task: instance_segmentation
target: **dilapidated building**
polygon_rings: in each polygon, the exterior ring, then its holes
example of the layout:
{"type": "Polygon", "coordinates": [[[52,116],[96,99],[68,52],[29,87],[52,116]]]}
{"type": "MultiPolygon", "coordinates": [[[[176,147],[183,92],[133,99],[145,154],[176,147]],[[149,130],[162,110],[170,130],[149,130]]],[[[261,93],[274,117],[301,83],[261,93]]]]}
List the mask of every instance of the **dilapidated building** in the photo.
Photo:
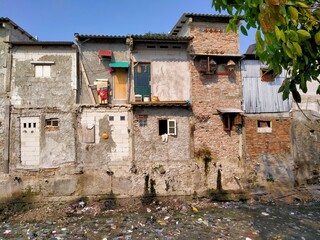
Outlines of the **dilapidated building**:
{"type": "Polygon", "coordinates": [[[277,92],[288,73],[284,70],[281,75],[275,75],[272,71],[268,71],[268,67],[255,58],[255,45],[251,45],[247,51],[243,60],[241,61],[243,92],[244,130],[245,135],[244,138],[245,158],[247,169],[246,180],[253,191],[264,192],[267,187],[269,192],[273,190],[278,191],[277,187],[288,189],[292,189],[294,183],[293,178],[292,165],[293,161],[291,153],[291,125],[292,117],[290,113],[292,106],[292,99],[282,100],[282,94],[277,92]]]}
{"type": "MultiPolygon", "coordinates": [[[[269,192],[276,187],[284,189],[294,187],[294,182],[300,181],[293,172],[294,160],[300,153],[294,125],[296,114],[291,114],[292,105],[291,100],[283,101],[277,90],[285,76],[275,76],[262,64],[254,58],[254,52],[240,55],[239,34],[225,31],[231,17],[226,15],[196,14],[186,14],[182,15],[169,34],[153,34],[121,36],[74,34],[75,42],[42,42],[35,39],[7,18],[1,18],[0,37],[0,51],[2,63],[0,67],[0,145],[1,155],[0,193],[4,198],[22,195],[26,192],[39,197],[67,197],[92,196],[111,194],[117,197],[155,196],[224,194],[231,192],[235,194],[261,191],[269,192]]],[[[319,160],[312,161],[312,154],[305,161],[311,161],[315,169],[319,160]]],[[[308,134],[316,140],[316,129],[311,129],[308,134]]],[[[309,148],[319,153],[318,144],[314,143],[309,148]]]]}

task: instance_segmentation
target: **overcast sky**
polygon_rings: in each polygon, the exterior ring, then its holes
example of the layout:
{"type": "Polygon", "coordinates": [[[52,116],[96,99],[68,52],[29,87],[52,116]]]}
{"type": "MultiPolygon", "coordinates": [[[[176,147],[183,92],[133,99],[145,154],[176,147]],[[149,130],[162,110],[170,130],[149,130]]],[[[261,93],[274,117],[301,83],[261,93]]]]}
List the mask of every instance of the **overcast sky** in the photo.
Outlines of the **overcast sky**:
{"type": "MultiPolygon", "coordinates": [[[[212,0],[109,0],[0,0],[0,17],[7,17],[28,32],[33,36],[37,36],[42,41],[74,41],[74,33],[101,35],[116,35],[143,34],[148,32],[157,33],[167,33],[172,29],[183,13],[195,13],[218,14],[211,6],[212,0]]],[[[243,54],[250,44],[254,43],[254,31],[251,31],[249,37],[241,36],[240,41],[241,46],[240,50],[243,54]]]]}

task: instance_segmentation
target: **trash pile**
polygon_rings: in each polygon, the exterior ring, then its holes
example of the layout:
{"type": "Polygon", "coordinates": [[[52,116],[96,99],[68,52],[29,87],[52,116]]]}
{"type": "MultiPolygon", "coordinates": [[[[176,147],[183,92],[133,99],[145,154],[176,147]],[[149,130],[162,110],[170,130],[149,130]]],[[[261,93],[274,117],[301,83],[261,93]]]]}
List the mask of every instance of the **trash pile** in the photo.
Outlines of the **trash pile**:
{"type": "MultiPolygon", "coordinates": [[[[173,199],[172,201],[154,201],[148,205],[135,206],[134,204],[123,207],[116,206],[112,209],[107,208],[104,204],[91,203],[81,200],[68,205],[64,208],[58,205],[56,209],[61,215],[41,221],[35,221],[31,218],[27,221],[18,215],[8,219],[0,224],[0,240],[5,239],[47,239],[51,240],[70,239],[118,240],[123,239],[127,240],[136,239],[241,239],[249,240],[254,239],[286,239],[290,238],[307,239],[320,239],[320,232],[319,225],[320,217],[319,204],[309,208],[301,208],[301,206],[281,206],[281,212],[279,206],[253,205],[236,202],[216,203],[209,200],[186,202],[173,199]],[[61,214],[61,207],[65,213],[61,214]]],[[[37,214],[43,214],[38,208],[37,214]]]]}

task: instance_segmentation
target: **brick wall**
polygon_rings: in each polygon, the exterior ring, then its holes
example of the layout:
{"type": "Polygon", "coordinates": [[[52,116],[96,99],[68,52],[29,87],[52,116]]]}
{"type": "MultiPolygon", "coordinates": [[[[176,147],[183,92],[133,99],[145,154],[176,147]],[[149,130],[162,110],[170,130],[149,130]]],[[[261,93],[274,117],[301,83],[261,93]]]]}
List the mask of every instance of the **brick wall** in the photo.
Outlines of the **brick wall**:
{"type": "Polygon", "coordinates": [[[239,34],[231,31],[226,33],[226,29],[227,23],[201,23],[197,22],[190,25],[190,35],[194,37],[194,38],[190,46],[192,50],[196,53],[219,54],[239,54],[240,50],[239,41],[239,34]]]}
{"type": "MultiPolygon", "coordinates": [[[[246,139],[246,152],[247,156],[252,160],[258,160],[259,155],[267,154],[274,155],[282,153],[290,153],[290,147],[291,143],[290,136],[291,118],[286,118],[266,117],[260,116],[262,117],[245,117],[246,139]],[[258,132],[258,121],[270,121],[271,131],[258,132]]],[[[263,124],[260,125],[263,126],[263,124]]]]}
{"type": "MultiPolygon", "coordinates": [[[[204,147],[209,147],[215,159],[238,159],[240,154],[239,148],[241,129],[234,125],[231,131],[225,131],[223,128],[223,123],[221,115],[217,113],[217,108],[236,108],[241,109],[241,84],[239,70],[238,68],[233,72],[229,74],[213,74],[203,73],[203,62],[207,61],[207,56],[197,56],[190,66],[192,77],[192,104],[194,115],[194,136],[195,150],[204,147]]],[[[195,52],[207,55],[207,54],[217,62],[226,64],[229,59],[225,54],[239,54],[238,43],[238,35],[234,33],[225,33],[225,24],[215,23],[192,23],[190,33],[194,38],[191,45],[195,52]]]]}

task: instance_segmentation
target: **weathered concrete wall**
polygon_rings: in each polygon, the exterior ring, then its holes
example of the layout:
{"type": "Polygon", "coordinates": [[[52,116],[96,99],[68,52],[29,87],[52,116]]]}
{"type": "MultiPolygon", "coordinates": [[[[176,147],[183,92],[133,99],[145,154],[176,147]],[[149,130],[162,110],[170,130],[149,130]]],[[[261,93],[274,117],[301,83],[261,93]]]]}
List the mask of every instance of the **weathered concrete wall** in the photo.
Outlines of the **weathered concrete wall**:
{"type": "Polygon", "coordinates": [[[8,32],[6,29],[0,28],[0,94],[5,92],[5,82],[6,84],[5,78],[7,69],[6,68],[7,54],[8,56],[7,49],[8,51],[7,44],[3,42],[8,40],[8,35],[7,37],[8,32]]]}
{"type": "Polygon", "coordinates": [[[81,119],[79,129],[79,141],[80,139],[79,148],[79,162],[85,167],[99,168],[101,167],[115,171],[111,166],[124,164],[126,166],[130,166],[131,162],[131,136],[132,132],[129,123],[130,119],[129,108],[125,107],[115,107],[111,108],[84,108],[81,114],[81,119]],[[104,138],[104,134],[108,134],[108,138],[104,138]]]}
{"type": "Polygon", "coordinates": [[[318,112],[304,110],[303,112],[299,111],[293,111],[292,129],[291,127],[292,135],[292,146],[293,150],[294,164],[293,169],[295,173],[295,184],[298,186],[306,184],[320,184],[320,116],[318,112]]]}
{"type": "Polygon", "coordinates": [[[143,163],[149,163],[151,162],[156,163],[160,162],[185,160],[187,161],[191,159],[190,153],[191,147],[191,135],[190,122],[191,112],[187,110],[175,108],[173,109],[168,108],[148,109],[139,108],[134,110],[134,131],[135,161],[143,163]],[[177,128],[177,136],[168,136],[168,142],[163,142],[159,132],[159,119],[171,119],[176,120],[177,128]],[[147,121],[146,126],[139,126],[139,115],[145,116],[147,121]]]}
{"type": "Polygon", "coordinates": [[[0,99],[0,172],[3,172],[4,157],[5,147],[5,139],[4,135],[5,131],[4,125],[5,121],[5,100],[1,98],[0,99]]]}
{"type": "MultiPolygon", "coordinates": [[[[93,93],[97,102],[97,95],[96,86],[93,86],[95,79],[108,79],[109,83],[109,95],[108,102],[113,104],[113,99],[112,95],[114,83],[113,82],[113,74],[110,73],[110,68],[109,66],[110,62],[123,61],[130,62],[130,57],[129,46],[123,43],[89,43],[87,42],[80,45],[80,59],[83,63],[90,85],[92,85],[93,93]],[[111,59],[105,58],[101,60],[99,59],[98,52],[100,50],[110,50],[114,53],[111,59]]],[[[91,104],[90,99],[88,94],[88,90],[83,76],[82,75],[81,84],[80,104],[91,104]]]]}
{"type": "Polygon", "coordinates": [[[133,62],[151,62],[151,92],[152,96],[157,96],[160,101],[166,101],[189,100],[191,92],[191,78],[189,66],[189,60],[184,46],[180,46],[182,49],[175,49],[169,44],[162,44],[169,48],[161,48],[161,46],[157,44],[149,44],[156,48],[149,48],[145,45],[136,47],[136,48],[133,54],[133,62]]]}
{"type": "Polygon", "coordinates": [[[30,40],[29,36],[26,35],[24,31],[22,32],[18,29],[16,29],[13,25],[12,27],[11,23],[5,23],[5,28],[9,30],[10,33],[9,40],[13,42],[14,41],[33,41],[31,40],[30,40]]]}
{"type": "Polygon", "coordinates": [[[74,49],[67,48],[43,49],[39,47],[30,48],[26,47],[19,47],[13,50],[12,86],[12,104],[16,107],[28,107],[32,106],[43,107],[49,107],[63,108],[64,110],[71,109],[75,101],[75,93],[77,80],[76,67],[76,54],[74,49]],[[35,65],[33,62],[52,61],[51,68],[51,77],[35,77],[35,65]]]}
{"type": "Polygon", "coordinates": [[[74,163],[76,160],[76,138],[75,127],[77,123],[77,120],[74,113],[70,112],[64,112],[52,109],[25,109],[21,110],[13,110],[12,112],[10,146],[11,151],[10,164],[10,168],[13,172],[17,169],[22,169],[57,168],[68,163],[74,163]],[[40,160],[39,165],[31,166],[21,164],[21,153],[22,149],[21,142],[21,127],[20,118],[25,117],[34,117],[36,116],[40,117],[40,127],[39,125],[40,137],[38,140],[31,140],[40,142],[40,160]],[[46,126],[46,119],[52,119],[53,118],[59,119],[59,127],[54,127],[46,126]]]}

